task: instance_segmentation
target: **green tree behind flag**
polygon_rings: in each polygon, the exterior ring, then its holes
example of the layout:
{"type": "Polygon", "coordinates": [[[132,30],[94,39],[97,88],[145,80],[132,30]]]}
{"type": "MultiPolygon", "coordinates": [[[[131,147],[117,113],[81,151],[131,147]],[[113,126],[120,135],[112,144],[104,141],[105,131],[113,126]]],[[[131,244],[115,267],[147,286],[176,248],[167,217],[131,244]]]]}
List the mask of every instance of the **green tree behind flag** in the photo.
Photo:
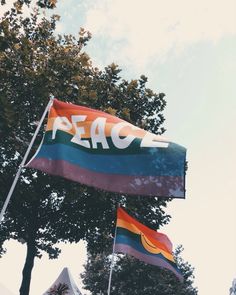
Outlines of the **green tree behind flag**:
{"type": "MultiPolygon", "coordinates": [[[[178,246],[175,251],[175,259],[184,277],[184,281],[182,284],[171,272],[149,264],[144,263],[131,256],[125,255],[117,255],[112,275],[111,294],[118,295],[122,294],[127,295],[131,293],[135,295],[149,295],[153,294],[158,295],[198,295],[197,289],[193,285],[193,281],[194,277],[193,273],[193,269],[189,263],[184,261],[183,260],[180,255],[183,250],[183,246],[178,246]]],[[[103,253],[97,254],[89,254],[85,268],[85,272],[81,275],[85,288],[93,294],[106,294],[110,268],[110,256],[103,253]]]]}
{"type": "MultiPolygon", "coordinates": [[[[0,206],[2,207],[16,172],[36,127],[38,121],[46,105],[51,94],[62,100],[99,109],[120,117],[136,125],[161,135],[165,130],[162,126],[164,119],[162,112],[166,104],[163,93],[156,94],[146,86],[148,80],[145,76],[129,81],[120,78],[121,71],[117,65],[111,64],[103,70],[93,67],[90,58],[83,49],[91,37],[90,33],[81,28],[78,39],[72,35],[56,36],[55,29],[59,16],[54,15],[51,19],[40,18],[38,13],[33,12],[30,17],[24,17],[21,13],[24,2],[28,3],[32,1],[17,1],[18,6],[6,13],[0,22],[0,105],[0,135],[2,139],[0,145],[0,206]]],[[[164,211],[168,201],[156,197],[148,198],[140,196],[130,197],[122,196],[101,191],[56,177],[51,177],[42,173],[27,169],[22,174],[0,227],[0,253],[4,255],[4,241],[11,239],[24,242],[27,248],[27,252],[20,289],[20,295],[29,295],[31,275],[35,257],[41,258],[44,251],[52,258],[57,258],[61,250],[54,246],[59,242],[77,242],[82,239],[87,241],[89,250],[98,253],[105,249],[111,251],[112,239],[107,239],[111,234],[114,226],[116,207],[117,203],[126,204],[133,212],[138,211],[144,223],[155,229],[167,223],[170,218],[164,211]]],[[[43,132],[43,127],[31,152],[34,153],[42,138],[43,132]]]]}

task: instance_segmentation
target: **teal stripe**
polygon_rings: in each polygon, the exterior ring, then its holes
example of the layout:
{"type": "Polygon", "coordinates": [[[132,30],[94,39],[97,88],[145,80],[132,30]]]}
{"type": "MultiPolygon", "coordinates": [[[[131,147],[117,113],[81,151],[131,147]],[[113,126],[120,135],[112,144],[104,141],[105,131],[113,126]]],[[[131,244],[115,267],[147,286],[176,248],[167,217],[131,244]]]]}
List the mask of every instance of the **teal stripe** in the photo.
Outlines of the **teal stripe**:
{"type": "MultiPolygon", "coordinates": [[[[176,156],[181,157],[185,156],[186,152],[185,148],[177,144],[173,143],[169,143],[168,148],[147,147],[143,148],[140,147],[141,139],[139,138],[134,139],[128,147],[124,149],[120,149],[115,146],[112,141],[111,137],[106,137],[107,142],[110,149],[104,149],[99,142],[97,148],[89,148],[89,149],[78,144],[71,142],[73,135],[63,131],[57,130],[56,136],[54,140],[52,138],[52,131],[47,131],[45,134],[43,144],[47,145],[60,143],[68,145],[90,153],[103,154],[141,154],[146,154],[155,153],[158,151],[163,154],[167,153],[171,153],[176,156]]],[[[83,140],[89,141],[91,147],[92,145],[91,138],[84,138],[83,140]]]]}
{"type": "Polygon", "coordinates": [[[123,228],[117,227],[117,233],[116,240],[116,244],[123,244],[131,246],[133,248],[141,253],[154,257],[159,257],[167,261],[174,267],[176,267],[176,264],[172,261],[163,256],[161,253],[155,254],[148,252],[143,246],[141,240],[141,236],[123,228]]]}
{"type": "MultiPolygon", "coordinates": [[[[148,153],[150,149],[151,148],[142,148],[141,150],[140,146],[141,140],[137,138],[138,139],[134,139],[132,143],[125,149],[119,149],[115,146],[114,145],[111,138],[109,137],[106,138],[109,148],[110,149],[104,149],[98,142],[98,145],[96,149],[95,148],[91,148],[89,149],[75,143],[71,142],[73,135],[70,134],[60,130],[58,130],[56,134],[56,137],[54,141],[52,138],[52,131],[47,131],[45,134],[43,143],[47,145],[59,143],[63,144],[82,150],[86,152],[97,154],[129,154],[144,153],[148,153]]],[[[91,138],[86,138],[83,140],[89,141],[90,146],[92,146],[91,138]]]]}
{"type": "Polygon", "coordinates": [[[157,149],[152,153],[124,155],[100,154],[92,154],[71,146],[60,144],[53,144],[49,145],[42,145],[36,157],[36,158],[45,158],[51,161],[54,160],[63,160],[86,169],[104,173],[135,176],[163,176],[184,177],[184,167],[185,159],[184,155],[179,155],[170,151],[166,153],[166,149],[157,149]]]}
{"type": "Polygon", "coordinates": [[[140,241],[140,234],[139,234],[132,232],[129,230],[125,228],[118,226],[117,227],[117,235],[121,235],[129,237],[129,238],[138,242],[140,241]]]}

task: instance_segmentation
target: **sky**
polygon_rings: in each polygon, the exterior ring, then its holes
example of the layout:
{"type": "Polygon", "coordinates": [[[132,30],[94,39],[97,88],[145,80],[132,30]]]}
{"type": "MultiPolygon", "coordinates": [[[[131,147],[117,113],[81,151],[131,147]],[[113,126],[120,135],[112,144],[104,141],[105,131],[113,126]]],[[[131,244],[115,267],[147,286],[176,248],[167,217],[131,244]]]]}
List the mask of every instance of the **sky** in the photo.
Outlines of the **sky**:
{"type": "MultiPolygon", "coordinates": [[[[148,78],[148,87],[157,92],[166,93],[167,106],[164,112],[165,118],[166,137],[187,148],[188,169],[186,179],[186,200],[173,200],[169,205],[167,211],[172,217],[171,222],[160,230],[169,236],[175,246],[182,244],[184,248],[183,256],[195,269],[195,284],[198,288],[199,295],[220,294],[229,294],[229,289],[236,274],[236,237],[235,233],[236,223],[236,188],[235,184],[236,146],[235,128],[236,124],[236,107],[235,86],[236,64],[235,54],[236,50],[236,2],[232,0],[201,0],[197,1],[187,0],[172,1],[148,0],[79,0],[59,1],[56,12],[62,17],[57,29],[58,33],[71,33],[76,35],[80,27],[88,29],[93,36],[86,49],[95,65],[101,69],[115,61],[122,69],[121,77],[134,80],[144,73],[148,78]]],[[[58,260],[48,260],[46,255],[40,260],[36,258],[31,285],[31,295],[42,294],[53,282],[65,266],[69,267],[75,281],[84,293],[79,275],[83,270],[86,254],[83,244],[62,245],[62,253],[58,260]]],[[[15,294],[18,294],[25,254],[25,246],[11,241],[6,243],[7,253],[0,261],[1,276],[0,282],[15,294]]]]}

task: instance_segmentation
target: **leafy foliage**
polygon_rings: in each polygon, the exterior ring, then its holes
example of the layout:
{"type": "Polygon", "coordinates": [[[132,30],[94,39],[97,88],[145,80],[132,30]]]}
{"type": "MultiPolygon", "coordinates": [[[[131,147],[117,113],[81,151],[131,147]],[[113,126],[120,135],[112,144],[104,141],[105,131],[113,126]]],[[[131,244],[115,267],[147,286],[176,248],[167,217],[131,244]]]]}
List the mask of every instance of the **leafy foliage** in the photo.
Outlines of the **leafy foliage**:
{"type": "MultiPolygon", "coordinates": [[[[2,139],[0,145],[0,206],[2,206],[15,174],[29,143],[39,119],[46,105],[51,94],[62,100],[84,105],[103,110],[125,119],[134,124],[159,134],[164,132],[162,125],[164,119],[162,112],[166,104],[163,93],[156,94],[146,87],[147,78],[143,75],[138,79],[129,81],[122,79],[119,75],[121,71],[117,65],[111,64],[103,70],[93,67],[90,58],[83,49],[91,37],[90,33],[83,29],[80,30],[78,39],[71,35],[55,36],[55,29],[59,16],[55,15],[50,19],[39,17],[39,13],[35,11],[28,17],[23,17],[21,13],[21,6],[16,5],[0,20],[0,101],[1,105],[0,114],[0,134],[2,139]]],[[[60,178],[47,175],[27,169],[22,174],[0,228],[0,253],[3,254],[5,250],[3,244],[5,240],[13,239],[26,243],[28,249],[20,293],[26,295],[29,291],[29,286],[34,257],[41,257],[43,252],[47,252],[50,258],[57,258],[61,250],[54,246],[59,242],[77,242],[82,239],[86,240],[91,253],[96,253],[111,246],[105,238],[110,236],[114,227],[115,211],[118,201],[134,212],[138,210],[143,217],[142,221],[151,227],[158,228],[169,221],[170,217],[163,212],[168,200],[138,196],[129,198],[115,194],[105,192],[60,178]]],[[[43,126],[32,151],[34,152],[42,137],[43,126]]],[[[18,4],[28,3],[31,1],[17,1],[18,4]]]]}
{"type": "MultiPolygon", "coordinates": [[[[58,0],[39,0],[35,3],[41,8],[47,8],[52,9],[56,7],[57,1],[58,0]]],[[[21,9],[25,3],[28,7],[31,4],[32,0],[16,0],[14,4],[14,5],[17,9],[19,13],[21,9]]],[[[0,1],[1,5],[3,5],[7,3],[9,1],[3,0],[0,1]]]]}
{"type": "MultiPolygon", "coordinates": [[[[180,269],[184,277],[184,282],[182,283],[169,271],[158,267],[146,264],[128,255],[116,255],[116,258],[112,274],[111,293],[115,295],[121,295],[132,294],[137,295],[141,294],[146,295],[150,295],[154,294],[159,295],[197,295],[197,289],[192,286],[193,282],[193,270],[189,263],[184,262],[180,255],[183,249],[182,246],[178,246],[175,252],[175,258],[180,269]]],[[[89,255],[87,263],[85,266],[85,271],[81,276],[86,289],[90,290],[92,294],[106,294],[108,285],[110,266],[111,262],[110,257],[104,254],[89,255]]]]}

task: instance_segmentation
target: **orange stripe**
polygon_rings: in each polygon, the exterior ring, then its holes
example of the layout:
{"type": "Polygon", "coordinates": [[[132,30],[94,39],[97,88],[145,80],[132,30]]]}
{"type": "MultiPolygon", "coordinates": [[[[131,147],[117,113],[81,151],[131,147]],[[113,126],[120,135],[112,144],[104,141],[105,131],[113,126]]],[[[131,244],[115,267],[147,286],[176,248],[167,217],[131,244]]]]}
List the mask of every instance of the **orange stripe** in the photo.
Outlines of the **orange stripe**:
{"type": "Polygon", "coordinates": [[[140,236],[140,230],[133,224],[129,223],[122,219],[117,219],[117,227],[121,227],[127,229],[132,232],[136,234],[139,234],[140,236]]]}
{"type": "MultiPolygon", "coordinates": [[[[119,136],[124,137],[131,135],[137,138],[143,138],[144,136],[147,132],[146,131],[141,129],[137,129],[133,130],[132,127],[132,125],[130,125],[122,128],[119,133],[119,136]]],[[[90,131],[91,125],[93,122],[86,119],[86,120],[82,122],[78,122],[77,125],[79,127],[84,127],[85,129],[85,133],[80,136],[83,138],[90,138],[90,131]]],[[[111,131],[115,124],[111,122],[106,122],[105,129],[105,135],[106,137],[110,137],[111,135],[111,131]]],[[[53,125],[56,118],[57,117],[50,117],[47,124],[46,131],[50,131],[53,129],[53,125]]],[[[72,135],[74,135],[76,132],[74,127],[70,130],[63,130],[63,131],[72,135]]],[[[71,122],[71,118],[68,118],[70,122],[71,122]]]]}
{"type": "MultiPolygon", "coordinates": [[[[90,132],[92,121],[83,121],[85,122],[81,122],[77,123],[78,128],[79,127],[83,127],[85,131],[81,136],[81,138],[89,138],[91,137],[90,132]]],[[[46,129],[46,131],[50,131],[53,129],[53,125],[56,118],[55,117],[53,118],[49,118],[48,121],[46,129]]],[[[105,136],[110,136],[110,131],[114,125],[115,124],[109,123],[108,123],[105,129],[105,136]]],[[[63,130],[63,132],[65,132],[69,134],[74,135],[76,134],[76,131],[74,127],[71,128],[73,129],[67,130],[63,130]]]]}
{"type": "MultiPolygon", "coordinates": [[[[53,105],[50,110],[48,122],[46,131],[52,130],[53,123],[56,117],[61,116],[67,117],[67,118],[71,123],[71,115],[85,115],[86,119],[84,122],[78,123],[78,126],[83,126],[85,129],[85,134],[81,138],[90,138],[90,132],[89,132],[91,124],[96,118],[106,118],[105,136],[111,136],[111,129],[115,124],[123,122],[128,124],[120,130],[119,135],[125,137],[131,135],[137,138],[142,138],[148,133],[145,130],[135,127],[131,124],[119,118],[98,110],[96,110],[81,106],[62,102],[56,99],[54,99],[53,105]]],[[[159,141],[167,142],[165,139],[157,135],[156,136],[156,140],[159,141]]],[[[66,132],[70,134],[75,134],[75,129],[73,128],[66,132]]]]}
{"type": "MultiPolygon", "coordinates": [[[[118,217],[116,226],[119,227],[124,228],[136,234],[141,235],[141,233],[140,231],[135,225],[128,222],[122,219],[119,219],[118,217]]],[[[171,253],[162,247],[164,245],[158,246],[156,246],[160,243],[156,243],[156,241],[154,238],[155,243],[153,243],[162,254],[168,259],[172,261],[174,261],[172,253],[171,253]]],[[[147,238],[151,241],[150,237],[147,238]]]]}
{"type": "MultiPolygon", "coordinates": [[[[170,249],[170,245],[167,245],[162,242],[161,242],[157,239],[163,240],[162,238],[164,235],[166,239],[169,240],[167,236],[161,233],[158,233],[158,232],[151,229],[142,224],[127,214],[122,208],[118,208],[117,217],[117,218],[125,221],[125,222],[133,224],[141,232],[157,247],[164,250],[165,251],[171,253],[172,251],[172,249],[170,249]]],[[[170,244],[172,243],[170,242],[169,242],[170,244]]]]}

